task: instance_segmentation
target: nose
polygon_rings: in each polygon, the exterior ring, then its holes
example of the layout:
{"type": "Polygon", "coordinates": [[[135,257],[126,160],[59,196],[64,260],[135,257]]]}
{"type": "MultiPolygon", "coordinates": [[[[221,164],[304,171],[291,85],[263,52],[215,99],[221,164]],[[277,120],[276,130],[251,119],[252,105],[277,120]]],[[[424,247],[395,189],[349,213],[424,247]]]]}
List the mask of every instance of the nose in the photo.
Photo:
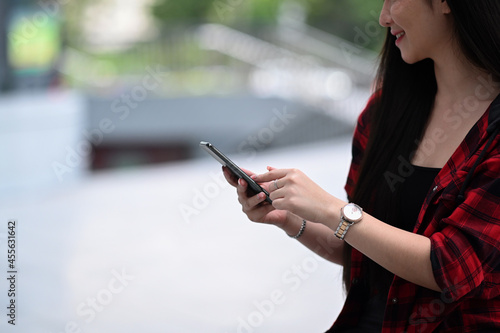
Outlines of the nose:
{"type": "Polygon", "coordinates": [[[379,18],[379,24],[384,27],[390,27],[390,26],[392,23],[392,18],[390,12],[390,6],[389,1],[385,1],[384,0],[383,5],[379,18]]]}

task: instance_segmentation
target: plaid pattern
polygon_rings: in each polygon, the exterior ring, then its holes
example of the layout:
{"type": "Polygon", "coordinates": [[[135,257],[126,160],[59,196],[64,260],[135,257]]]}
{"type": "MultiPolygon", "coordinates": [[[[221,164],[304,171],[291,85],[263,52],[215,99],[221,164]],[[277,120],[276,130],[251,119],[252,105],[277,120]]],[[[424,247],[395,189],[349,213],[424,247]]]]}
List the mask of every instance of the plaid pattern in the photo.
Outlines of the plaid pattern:
{"type": "MultiPolygon", "coordinates": [[[[500,134],[495,137],[484,159],[473,172],[472,180],[465,192],[465,200],[461,203],[457,203],[456,198],[466,177],[489,138],[487,131],[490,110],[489,108],[468,134],[446,165],[437,176],[422,206],[414,232],[429,237],[432,245],[431,254],[431,261],[435,279],[443,291],[439,293],[416,285],[398,277],[394,278],[389,293],[382,332],[475,332],[500,331],[500,134]]],[[[368,293],[362,286],[364,255],[354,249],[352,253],[351,288],[341,313],[329,332],[338,332],[343,328],[355,326],[368,293]]],[[[345,188],[348,194],[352,193],[358,174],[363,152],[368,142],[369,125],[367,119],[367,115],[370,109],[371,100],[360,116],[353,138],[353,158],[345,188]]]]}

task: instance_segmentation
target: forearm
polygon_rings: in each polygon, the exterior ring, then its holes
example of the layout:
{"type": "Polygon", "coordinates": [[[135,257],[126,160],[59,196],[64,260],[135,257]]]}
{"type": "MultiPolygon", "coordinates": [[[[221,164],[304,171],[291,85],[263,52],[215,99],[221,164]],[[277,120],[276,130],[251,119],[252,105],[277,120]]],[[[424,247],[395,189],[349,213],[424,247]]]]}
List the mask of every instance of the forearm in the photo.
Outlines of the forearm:
{"type": "MultiPolygon", "coordinates": [[[[345,237],[345,241],[362,253],[396,275],[408,281],[435,291],[441,291],[435,280],[432,269],[430,258],[431,244],[430,239],[424,236],[411,233],[391,226],[365,213],[362,221],[353,225],[348,231],[345,237]]],[[[335,230],[339,223],[333,223],[330,227],[335,230]]]]}
{"type": "MultiPolygon", "coordinates": [[[[327,260],[337,264],[342,265],[344,242],[335,237],[334,233],[331,229],[324,225],[319,223],[315,223],[307,221],[306,227],[303,234],[298,239],[299,242],[314,252],[327,260]]],[[[302,224],[302,219],[296,215],[291,214],[287,219],[287,223],[279,227],[282,229],[289,235],[296,235],[299,231],[302,224]]]]}
{"type": "MultiPolygon", "coordinates": [[[[269,187],[270,196],[273,201],[273,207],[278,210],[289,212],[326,226],[331,231],[327,232],[313,223],[308,223],[309,228],[300,239],[304,245],[323,256],[326,248],[328,254],[327,259],[333,262],[341,263],[343,245],[330,239],[328,235],[337,230],[340,222],[341,209],[346,206],[345,202],[331,195],[322,189],[302,172],[296,169],[269,169],[272,171],[253,177],[256,182],[274,182],[273,186],[269,187]],[[320,246],[323,240],[328,246],[320,246]]],[[[431,242],[428,238],[393,227],[365,213],[361,221],[351,226],[345,239],[350,245],[385,268],[403,279],[433,290],[441,291],[434,278],[431,262],[431,242]]],[[[300,229],[301,220],[297,218],[283,225],[289,235],[295,235],[300,229]]]]}

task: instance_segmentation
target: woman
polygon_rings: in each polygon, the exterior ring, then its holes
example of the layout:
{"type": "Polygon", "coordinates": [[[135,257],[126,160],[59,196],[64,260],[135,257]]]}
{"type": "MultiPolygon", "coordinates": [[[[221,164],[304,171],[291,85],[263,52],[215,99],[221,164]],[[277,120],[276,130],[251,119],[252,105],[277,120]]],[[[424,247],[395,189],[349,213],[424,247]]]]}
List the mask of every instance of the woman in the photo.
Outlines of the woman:
{"type": "Polygon", "coordinates": [[[237,181],[224,169],[227,180],[237,188],[238,197],[249,220],[276,225],[308,247],[329,260],[344,266],[344,282],[348,292],[344,308],[329,332],[477,332],[500,331],[500,97],[495,100],[500,92],[500,2],[496,0],[385,0],[381,11],[380,24],[388,29],[376,83],[376,90],[359,118],[353,141],[353,157],[346,188],[350,204],[327,193],[299,170],[267,168],[269,172],[261,175],[250,174],[270,192],[272,206],[264,202],[264,194],[247,195],[247,184],[242,180],[237,181]],[[318,249],[318,244],[329,244],[318,249]]]}

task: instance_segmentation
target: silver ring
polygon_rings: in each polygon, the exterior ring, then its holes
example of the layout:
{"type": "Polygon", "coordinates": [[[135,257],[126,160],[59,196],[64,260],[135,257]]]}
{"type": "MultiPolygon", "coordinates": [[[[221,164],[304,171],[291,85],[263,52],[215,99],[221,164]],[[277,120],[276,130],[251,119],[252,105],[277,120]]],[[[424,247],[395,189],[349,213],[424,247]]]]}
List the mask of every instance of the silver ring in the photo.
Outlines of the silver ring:
{"type": "Polygon", "coordinates": [[[279,188],[277,183],[277,179],[275,179],[274,182],[275,189],[278,190],[279,188]]]}

